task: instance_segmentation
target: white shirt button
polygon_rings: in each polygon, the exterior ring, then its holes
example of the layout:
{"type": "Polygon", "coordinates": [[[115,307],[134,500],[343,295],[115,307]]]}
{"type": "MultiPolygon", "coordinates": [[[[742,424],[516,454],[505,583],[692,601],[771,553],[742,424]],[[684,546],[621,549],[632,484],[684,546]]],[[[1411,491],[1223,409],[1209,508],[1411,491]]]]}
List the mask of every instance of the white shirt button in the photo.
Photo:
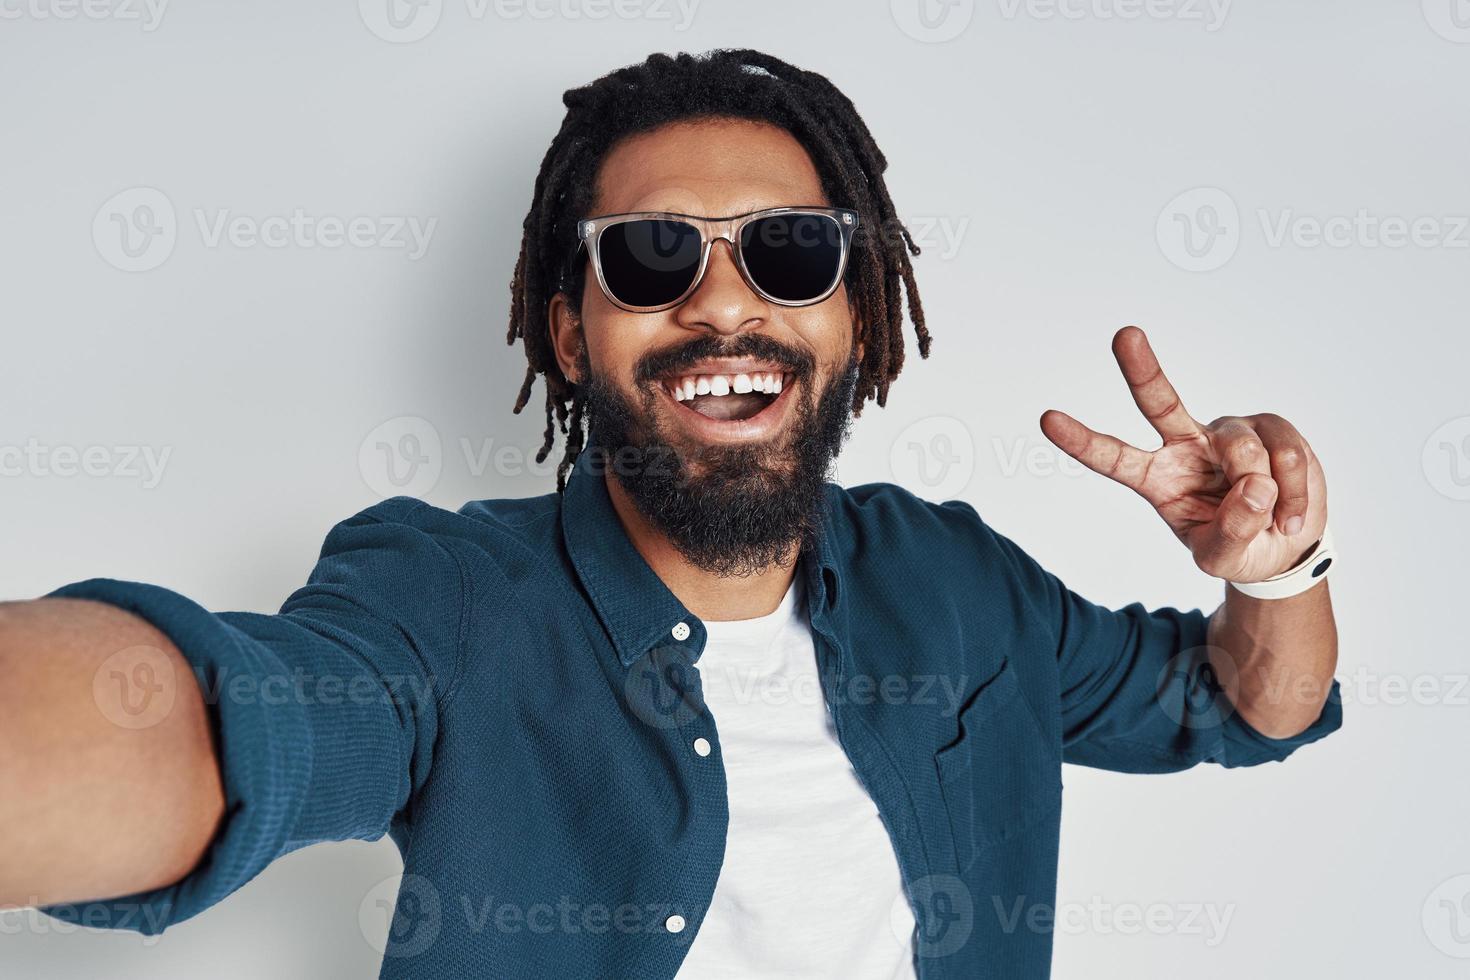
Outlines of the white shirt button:
{"type": "Polygon", "coordinates": [[[672,635],[676,641],[685,641],[689,636],[691,631],[687,623],[681,621],[672,628],[672,635]]]}
{"type": "Polygon", "coordinates": [[[676,934],[682,932],[686,925],[686,920],[681,916],[676,914],[669,916],[666,920],[665,925],[668,932],[676,934]]]}
{"type": "Polygon", "coordinates": [[[711,751],[711,744],[705,737],[697,737],[693,743],[693,747],[696,754],[702,757],[707,757],[711,751]]]}

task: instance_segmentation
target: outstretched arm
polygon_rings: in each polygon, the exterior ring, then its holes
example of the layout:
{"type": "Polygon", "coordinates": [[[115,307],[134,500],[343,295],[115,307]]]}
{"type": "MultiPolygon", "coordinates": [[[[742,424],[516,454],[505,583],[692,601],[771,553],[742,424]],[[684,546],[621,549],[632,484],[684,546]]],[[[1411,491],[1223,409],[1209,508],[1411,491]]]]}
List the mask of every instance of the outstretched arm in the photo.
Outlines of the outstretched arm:
{"type": "Polygon", "coordinates": [[[0,605],[0,827],[5,828],[6,846],[0,849],[0,907],[60,903],[146,891],[178,881],[196,865],[212,839],[223,812],[224,795],[203,697],[180,652],[166,636],[138,617],[108,605],[80,600],[49,599],[0,605]]]}
{"type": "Polygon", "coordinates": [[[45,600],[0,609],[0,820],[8,836],[0,855],[0,903],[33,904],[67,921],[155,934],[216,904],[286,853],[318,841],[380,838],[429,776],[437,733],[439,700],[460,661],[467,629],[464,572],[454,543],[419,527],[419,502],[396,497],[341,523],[329,534],[307,585],[290,595],[279,613],[209,612],[181,595],[155,586],[99,578],[67,586],[45,600]]]}

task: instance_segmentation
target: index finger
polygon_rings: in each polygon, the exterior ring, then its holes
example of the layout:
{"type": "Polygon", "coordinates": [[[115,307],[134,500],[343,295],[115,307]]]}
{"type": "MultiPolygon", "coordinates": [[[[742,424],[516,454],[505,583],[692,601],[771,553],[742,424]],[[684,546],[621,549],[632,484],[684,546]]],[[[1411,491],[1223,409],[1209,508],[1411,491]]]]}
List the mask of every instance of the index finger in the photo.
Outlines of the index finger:
{"type": "Polygon", "coordinates": [[[1176,391],[1165,375],[1143,331],[1134,325],[1119,330],[1113,339],[1112,350],[1137,406],[1166,444],[1195,438],[1201,433],[1201,428],[1185,409],[1176,391]]]}
{"type": "Polygon", "coordinates": [[[1056,410],[1047,410],[1041,418],[1041,427],[1045,435],[1062,450],[1091,470],[1109,478],[1147,497],[1145,490],[1151,454],[1110,435],[1098,432],[1066,414],[1056,410]]]}

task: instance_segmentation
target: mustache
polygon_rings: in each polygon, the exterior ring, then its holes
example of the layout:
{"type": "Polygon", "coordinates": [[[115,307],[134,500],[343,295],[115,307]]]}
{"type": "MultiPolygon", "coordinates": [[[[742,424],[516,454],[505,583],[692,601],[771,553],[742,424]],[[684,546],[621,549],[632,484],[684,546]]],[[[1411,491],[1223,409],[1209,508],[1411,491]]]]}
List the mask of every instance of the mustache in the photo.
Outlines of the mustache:
{"type": "Polygon", "coordinates": [[[639,359],[634,370],[635,381],[642,383],[675,373],[708,358],[727,357],[748,357],[768,360],[779,365],[798,378],[804,378],[815,369],[815,358],[811,354],[761,334],[746,333],[727,340],[708,335],[698,337],[686,343],[653,351],[639,359]]]}

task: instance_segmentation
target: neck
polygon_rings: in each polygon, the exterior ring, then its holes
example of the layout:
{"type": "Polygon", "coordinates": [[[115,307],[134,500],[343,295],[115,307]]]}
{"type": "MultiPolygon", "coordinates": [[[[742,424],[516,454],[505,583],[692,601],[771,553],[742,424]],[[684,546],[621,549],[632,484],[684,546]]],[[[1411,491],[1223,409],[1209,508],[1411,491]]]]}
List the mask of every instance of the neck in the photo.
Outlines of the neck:
{"type": "Polygon", "coordinates": [[[772,565],[744,577],[722,577],[691,564],[669,539],[643,516],[614,475],[610,472],[604,476],[612,504],[632,544],[654,572],[689,611],[703,620],[716,621],[748,619],[766,615],[776,609],[794,578],[799,544],[792,542],[786,563],[772,565]]]}

